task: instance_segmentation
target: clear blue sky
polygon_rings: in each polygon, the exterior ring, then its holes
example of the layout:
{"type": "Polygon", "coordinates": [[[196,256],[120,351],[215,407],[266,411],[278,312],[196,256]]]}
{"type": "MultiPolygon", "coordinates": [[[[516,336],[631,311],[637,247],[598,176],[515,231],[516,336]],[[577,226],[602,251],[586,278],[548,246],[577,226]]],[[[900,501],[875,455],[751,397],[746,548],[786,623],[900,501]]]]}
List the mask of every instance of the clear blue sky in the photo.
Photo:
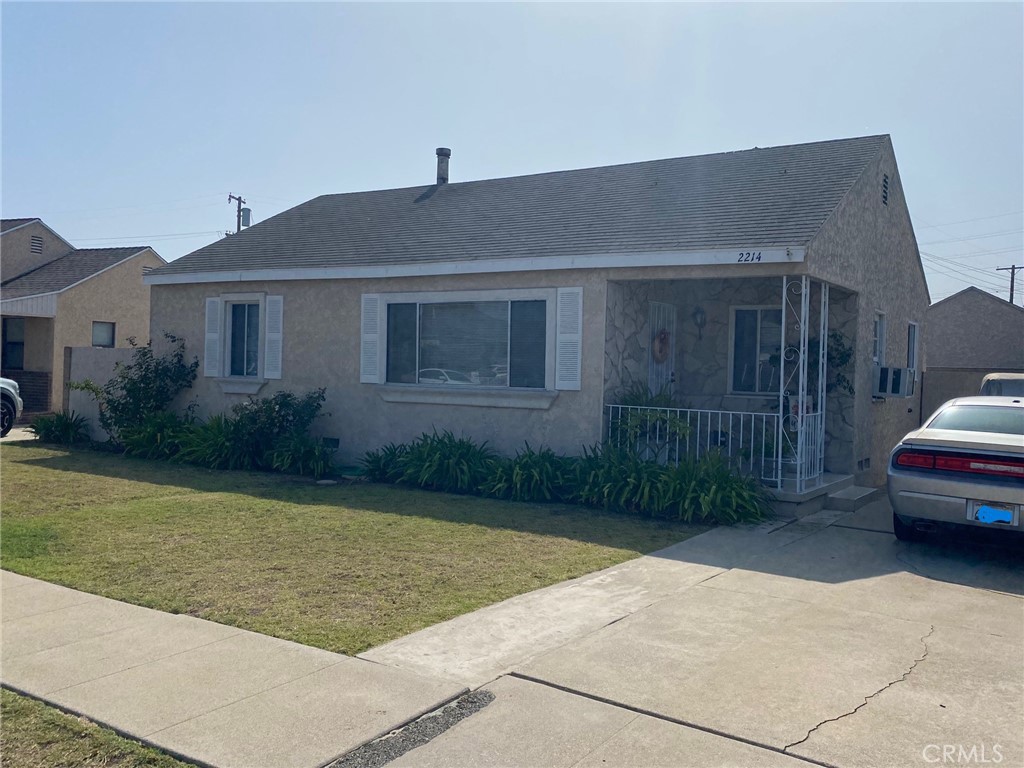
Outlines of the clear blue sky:
{"type": "Polygon", "coordinates": [[[179,3],[171,4],[15,4],[2,4],[2,216],[39,216],[78,247],[147,243],[171,260],[212,241],[235,224],[227,193],[244,195],[258,221],[319,194],[433,183],[436,146],[452,147],[451,180],[466,180],[879,133],[891,133],[935,300],[971,284],[1007,295],[1008,274],[993,267],[1024,263],[1024,15],[1021,4],[908,4],[528,5],[179,3]]]}

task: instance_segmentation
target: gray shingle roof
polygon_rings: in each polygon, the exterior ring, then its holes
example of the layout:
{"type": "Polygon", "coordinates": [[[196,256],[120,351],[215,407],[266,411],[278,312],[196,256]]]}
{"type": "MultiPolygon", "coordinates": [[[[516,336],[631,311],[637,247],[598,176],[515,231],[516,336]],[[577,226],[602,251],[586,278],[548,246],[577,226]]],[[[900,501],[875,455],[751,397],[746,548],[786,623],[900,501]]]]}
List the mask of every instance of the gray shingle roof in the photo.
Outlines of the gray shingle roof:
{"type": "Polygon", "coordinates": [[[866,137],[443,185],[320,196],[154,270],[153,275],[251,269],[348,267],[513,258],[664,251],[751,246],[798,246],[807,244],[889,137],[866,137]]]}
{"type": "Polygon", "coordinates": [[[0,234],[9,230],[37,220],[37,218],[15,218],[11,219],[0,219],[0,234]]]}
{"type": "Polygon", "coordinates": [[[13,299],[59,291],[71,286],[144,250],[148,246],[134,246],[130,247],[91,249],[76,249],[65,255],[4,283],[0,287],[0,299],[13,299]]]}

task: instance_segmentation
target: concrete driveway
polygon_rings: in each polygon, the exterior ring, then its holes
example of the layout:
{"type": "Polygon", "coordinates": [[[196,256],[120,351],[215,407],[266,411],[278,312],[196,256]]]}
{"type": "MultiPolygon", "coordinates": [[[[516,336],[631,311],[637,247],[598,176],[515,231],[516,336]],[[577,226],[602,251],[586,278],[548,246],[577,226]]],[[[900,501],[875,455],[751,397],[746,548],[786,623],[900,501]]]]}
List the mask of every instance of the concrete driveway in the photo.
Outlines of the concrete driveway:
{"type": "Polygon", "coordinates": [[[497,697],[487,707],[397,760],[393,765],[701,765],[919,766],[982,763],[1024,766],[1024,549],[949,538],[922,544],[901,544],[891,535],[889,507],[883,500],[851,515],[826,511],[797,522],[717,529],[654,555],[483,609],[369,651],[363,658],[491,691],[497,697]]]}

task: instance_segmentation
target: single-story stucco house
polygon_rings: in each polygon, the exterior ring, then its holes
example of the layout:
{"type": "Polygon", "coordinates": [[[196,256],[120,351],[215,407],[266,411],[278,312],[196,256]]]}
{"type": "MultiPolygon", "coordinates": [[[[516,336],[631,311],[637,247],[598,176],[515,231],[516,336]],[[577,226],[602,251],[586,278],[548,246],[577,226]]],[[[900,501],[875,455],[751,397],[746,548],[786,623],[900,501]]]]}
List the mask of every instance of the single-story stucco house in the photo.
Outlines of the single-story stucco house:
{"type": "Polygon", "coordinates": [[[78,249],[38,218],[0,220],[0,313],[2,317],[2,344],[0,348],[2,375],[19,382],[27,413],[61,408],[65,389],[65,350],[74,347],[126,347],[131,336],[141,343],[148,341],[150,288],[142,283],[143,270],[166,264],[159,254],[148,246],[78,249]]]}
{"type": "Polygon", "coordinates": [[[320,196],[155,270],[144,278],[152,288],[151,335],[180,335],[201,360],[200,377],[186,399],[197,398],[201,413],[221,412],[248,395],[327,387],[323,436],[339,439],[342,458],[435,429],[465,434],[510,454],[526,442],[572,454],[603,439],[622,417],[624,392],[639,388],[672,397],[673,414],[689,423],[677,453],[721,448],[776,489],[813,494],[837,475],[873,485],[883,481],[888,450],[918,420],[916,400],[903,396],[873,397],[881,371],[909,394],[924,353],[918,332],[930,300],[890,138],[884,135],[460,183],[448,183],[449,149],[439,149],[437,182],[427,186],[320,196]]]}
{"type": "Polygon", "coordinates": [[[926,417],[945,401],[957,397],[978,394],[985,375],[996,372],[1024,373],[1024,308],[976,287],[971,286],[930,306],[926,316],[925,341],[930,351],[927,369],[922,389],[922,415],[926,417]]]}

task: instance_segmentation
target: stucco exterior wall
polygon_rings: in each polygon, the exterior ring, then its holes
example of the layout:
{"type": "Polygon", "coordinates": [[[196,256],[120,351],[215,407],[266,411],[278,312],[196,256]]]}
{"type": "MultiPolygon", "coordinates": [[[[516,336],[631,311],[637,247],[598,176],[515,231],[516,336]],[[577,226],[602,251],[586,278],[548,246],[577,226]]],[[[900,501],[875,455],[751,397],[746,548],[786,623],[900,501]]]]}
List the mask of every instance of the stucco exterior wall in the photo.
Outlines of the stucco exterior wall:
{"type": "Polygon", "coordinates": [[[72,248],[39,222],[33,222],[0,235],[0,281],[6,281],[56,259],[70,252],[72,248]],[[42,252],[38,254],[31,253],[31,238],[34,235],[42,238],[43,244],[42,252]]]}
{"type": "Polygon", "coordinates": [[[53,322],[53,331],[51,408],[59,408],[63,400],[64,372],[64,347],[87,347],[92,345],[92,322],[115,322],[115,348],[129,347],[127,339],[133,335],[139,344],[145,344],[149,339],[150,287],[142,282],[143,267],[158,267],[164,263],[154,252],[147,250],[139,255],[91,278],[59,295],[56,316],[53,322]]]}
{"type": "MultiPolygon", "coordinates": [[[[185,338],[188,354],[203,358],[205,298],[226,293],[250,292],[284,296],[284,315],[282,379],[269,381],[259,392],[260,398],[284,389],[300,393],[325,386],[327,398],[317,429],[322,436],[339,439],[341,460],[354,460],[367,450],[395,441],[408,441],[427,431],[449,429],[458,434],[488,441],[497,450],[511,454],[528,440],[532,446],[545,445],[562,452],[579,452],[582,445],[595,443],[600,438],[603,336],[605,303],[604,282],[591,275],[525,274],[510,276],[465,276],[423,279],[298,281],[167,286],[153,286],[151,329],[157,347],[164,331],[185,338]],[[560,391],[548,409],[502,408],[503,394],[496,393],[490,406],[386,402],[379,396],[394,385],[359,383],[361,294],[421,291],[567,287],[582,286],[584,315],[582,391],[560,391]]],[[[226,411],[234,404],[245,400],[245,395],[224,393],[217,379],[204,377],[201,372],[192,390],[182,396],[180,405],[196,398],[200,416],[226,411]]]]}
{"type": "Polygon", "coordinates": [[[858,308],[855,349],[854,456],[858,467],[857,482],[878,486],[884,483],[888,453],[904,434],[919,425],[919,391],[913,398],[889,398],[874,402],[871,397],[871,348],[874,313],[880,311],[886,314],[886,363],[900,367],[907,364],[907,323],[919,323],[918,370],[925,368],[927,352],[924,329],[930,299],[891,143],[887,143],[877,159],[871,163],[808,247],[807,264],[810,275],[850,289],[857,294],[858,308]],[[889,176],[888,205],[882,203],[883,173],[889,176]]]}
{"type": "Polygon", "coordinates": [[[929,367],[923,378],[921,416],[926,419],[941,405],[952,398],[978,395],[984,378],[992,370],[965,368],[937,368],[929,367]]]}
{"type": "MultiPolygon", "coordinates": [[[[320,435],[340,439],[340,458],[350,461],[368,450],[393,441],[406,441],[436,427],[487,440],[498,450],[512,455],[525,441],[573,454],[601,439],[605,382],[606,287],[608,280],[664,279],[684,275],[691,277],[767,275],[781,265],[742,265],[624,270],[575,270],[413,278],[218,283],[152,286],[151,334],[158,349],[164,331],[185,338],[189,354],[203,358],[205,298],[227,293],[255,292],[284,296],[283,379],[269,381],[258,394],[262,397],[280,390],[303,392],[322,386],[327,387],[326,417],[319,421],[320,435]],[[547,411],[501,407],[499,395],[491,406],[383,402],[380,395],[386,385],[360,384],[359,373],[361,295],[365,293],[549,288],[583,286],[584,311],[582,390],[559,392],[547,411]]],[[[181,406],[195,398],[201,415],[223,412],[246,396],[224,393],[216,380],[200,376],[192,390],[181,397],[181,406]]],[[[802,265],[780,266],[795,272],[802,265]]]]}
{"type": "Polygon", "coordinates": [[[929,345],[929,368],[968,368],[985,369],[989,372],[1024,370],[1024,308],[974,288],[959,293],[933,305],[928,309],[925,337],[929,345]]]}

